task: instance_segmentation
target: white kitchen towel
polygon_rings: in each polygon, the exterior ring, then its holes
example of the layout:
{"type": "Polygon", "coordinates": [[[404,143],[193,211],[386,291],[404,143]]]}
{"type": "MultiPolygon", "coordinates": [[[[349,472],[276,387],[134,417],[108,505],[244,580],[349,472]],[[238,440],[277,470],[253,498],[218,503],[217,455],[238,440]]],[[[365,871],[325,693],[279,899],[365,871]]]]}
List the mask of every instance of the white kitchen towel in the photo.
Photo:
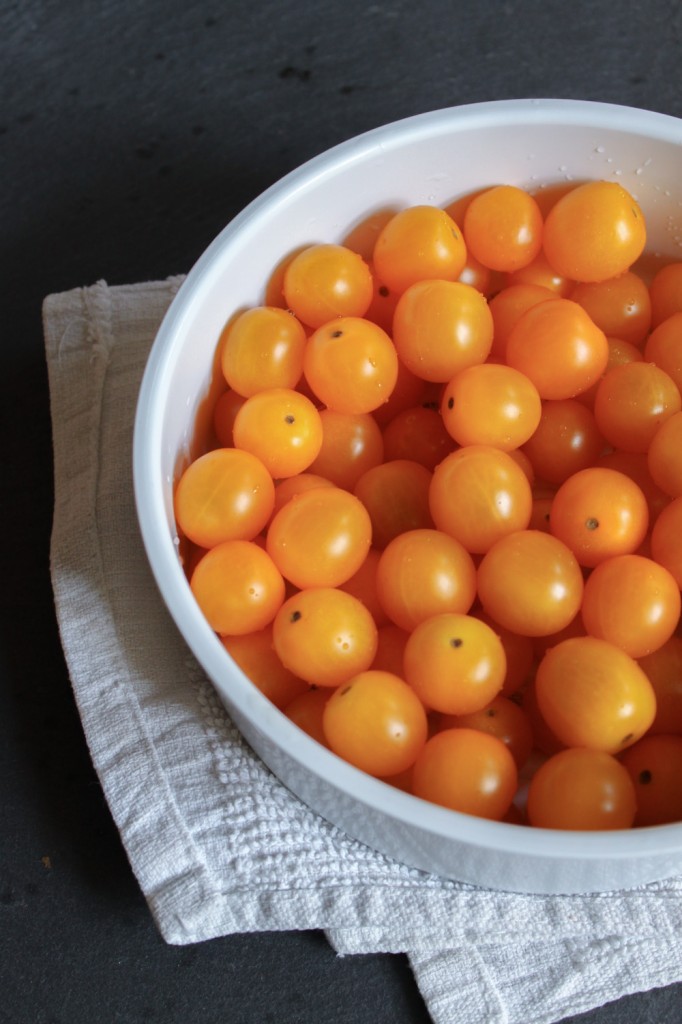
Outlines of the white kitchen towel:
{"type": "Polygon", "coordinates": [[[51,558],[56,610],[73,689],[93,761],[134,871],[162,936],[171,944],[193,943],[233,932],[324,929],[339,954],[406,951],[434,1024],[547,1024],[630,993],[682,980],[682,877],[628,891],[592,896],[530,896],[492,891],[431,876],[395,862],[352,839],[307,808],[271,774],[243,740],[168,615],[151,576],[138,531],[132,491],[131,447],[135,404],[145,362],[157,328],[182,279],[111,288],[102,282],[46,298],[43,311],[54,442],[55,505],[51,558]]]}

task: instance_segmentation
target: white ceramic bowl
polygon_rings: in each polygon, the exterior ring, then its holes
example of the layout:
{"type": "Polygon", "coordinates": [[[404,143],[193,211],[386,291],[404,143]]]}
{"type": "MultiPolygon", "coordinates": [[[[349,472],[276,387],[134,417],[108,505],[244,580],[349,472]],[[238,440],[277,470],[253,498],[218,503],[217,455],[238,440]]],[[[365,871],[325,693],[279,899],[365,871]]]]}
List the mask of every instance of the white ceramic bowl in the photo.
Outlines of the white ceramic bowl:
{"type": "Polygon", "coordinates": [[[682,260],[682,120],[646,111],[589,102],[533,99],[474,104],[412,117],[361,135],[304,164],[256,199],[222,231],[192,269],[167,314],[151,352],[139,399],[134,440],[135,492],[142,535],[159,589],[178,627],[250,745],[278,777],[314,810],[371,846],[410,865],[456,879],[500,889],[545,893],[601,891],[635,885],[674,874],[682,868],[682,824],[619,832],[571,833],[514,826],[461,815],[420,800],[364,775],[313,741],[276,710],[237,668],[207,624],[193,598],[178,559],[172,505],[172,481],[190,445],[196,411],[209,386],[216,345],[223,325],[237,308],[262,302],[266,279],[282,257],[302,243],[338,241],[374,209],[420,203],[442,205],[475,188],[503,183],[532,188],[573,179],[613,179],[635,194],[648,222],[649,249],[682,260]]]}

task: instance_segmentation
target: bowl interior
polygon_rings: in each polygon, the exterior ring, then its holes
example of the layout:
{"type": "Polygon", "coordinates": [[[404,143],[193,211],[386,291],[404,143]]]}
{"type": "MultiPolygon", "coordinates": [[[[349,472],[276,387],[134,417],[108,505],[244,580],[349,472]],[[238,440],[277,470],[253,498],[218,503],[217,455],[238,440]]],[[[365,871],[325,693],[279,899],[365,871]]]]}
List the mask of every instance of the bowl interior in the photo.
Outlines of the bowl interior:
{"type": "MultiPolygon", "coordinates": [[[[606,855],[618,861],[645,859],[653,844],[677,865],[682,847],[682,824],[651,830],[577,836],[482,822],[429,805],[363,775],[308,739],[262,697],[236,667],[208,627],[193,600],[178,559],[172,508],[173,480],[190,452],[198,409],[210,389],[217,343],[224,324],[239,309],[263,302],[265,283],[282,257],[306,243],[338,241],[371,212],[418,203],[443,205],[474,189],[506,182],[534,191],[555,183],[593,179],[616,180],[635,195],[647,219],[649,252],[682,259],[682,122],[664,115],[601,104],[568,101],[526,100],[480,104],[421,115],[378,129],[343,144],[294,171],[252,203],[224,229],[192,269],[164,321],[151,354],[139,400],[134,451],[136,501],[143,537],[159,588],[186,641],[208,673],[235,720],[257,752],[292,789],[336,823],[388,853],[424,868],[490,885],[510,857],[519,867],[499,886],[540,891],[611,888],[615,875],[602,876],[597,866],[606,855]],[[475,850],[496,853],[483,875],[475,866],[479,857],[462,864],[461,836],[475,850]],[[581,878],[561,870],[568,857],[589,865],[581,878]],[[452,842],[453,858],[435,851],[452,842]],[[541,877],[541,863],[552,868],[541,877]]],[[[663,877],[661,865],[650,876],[663,877]]]]}

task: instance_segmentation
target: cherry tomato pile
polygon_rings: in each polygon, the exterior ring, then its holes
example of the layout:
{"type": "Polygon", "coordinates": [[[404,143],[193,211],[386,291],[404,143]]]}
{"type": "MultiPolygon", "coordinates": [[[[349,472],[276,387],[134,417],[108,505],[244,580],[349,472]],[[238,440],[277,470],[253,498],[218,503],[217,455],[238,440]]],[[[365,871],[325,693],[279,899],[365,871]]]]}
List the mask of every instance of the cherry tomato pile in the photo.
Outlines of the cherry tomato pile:
{"type": "Polygon", "coordinates": [[[174,510],[191,588],[204,615],[234,660],[261,691],[298,726],[359,769],[429,801],[469,814],[531,826],[564,829],[619,829],[682,820],[682,263],[647,264],[645,220],[635,198],[612,180],[528,192],[508,184],[487,188],[443,207],[419,205],[369,216],[338,245],[322,241],[289,254],[264,283],[264,304],[233,316],[218,343],[222,390],[214,406],[212,441],[179,477],[174,510]]]}

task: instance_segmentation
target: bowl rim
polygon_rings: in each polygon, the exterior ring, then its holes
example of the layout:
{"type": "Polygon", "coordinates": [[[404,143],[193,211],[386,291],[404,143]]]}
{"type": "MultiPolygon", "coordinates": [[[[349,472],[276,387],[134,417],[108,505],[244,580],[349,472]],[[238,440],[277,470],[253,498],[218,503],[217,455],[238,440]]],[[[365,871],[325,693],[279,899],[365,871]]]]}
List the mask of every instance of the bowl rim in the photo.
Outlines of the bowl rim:
{"type": "Polygon", "coordinates": [[[201,299],[225,254],[245,232],[253,232],[272,210],[317,180],[393,146],[442,132],[495,127],[503,117],[506,124],[569,125],[616,130],[682,145],[682,119],[650,110],[588,100],[530,98],[497,100],[447,107],[399,119],[341,142],[289,172],[254,199],[219,232],[193,265],[172,301],[152,344],[138,396],[133,433],[133,488],[139,526],[146,554],[158,589],[178,629],[219,693],[288,757],[332,787],[371,810],[446,841],[457,841],[491,851],[544,859],[592,861],[638,858],[651,854],[678,854],[682,848],[682,823],[615,831],[574,832],[527,827],[474,817],[432,804],[365,774],[317,743],[277,710],[233,662],[199,611],[179,562],[172,535],[158,526],[168,521],[160,468],[161,418],[152,414],[158,395],[162,394],[182,339],[183,325],[201,299]],[[233,670],[229,691],[219,682],[228,664],[233,670]]]}

